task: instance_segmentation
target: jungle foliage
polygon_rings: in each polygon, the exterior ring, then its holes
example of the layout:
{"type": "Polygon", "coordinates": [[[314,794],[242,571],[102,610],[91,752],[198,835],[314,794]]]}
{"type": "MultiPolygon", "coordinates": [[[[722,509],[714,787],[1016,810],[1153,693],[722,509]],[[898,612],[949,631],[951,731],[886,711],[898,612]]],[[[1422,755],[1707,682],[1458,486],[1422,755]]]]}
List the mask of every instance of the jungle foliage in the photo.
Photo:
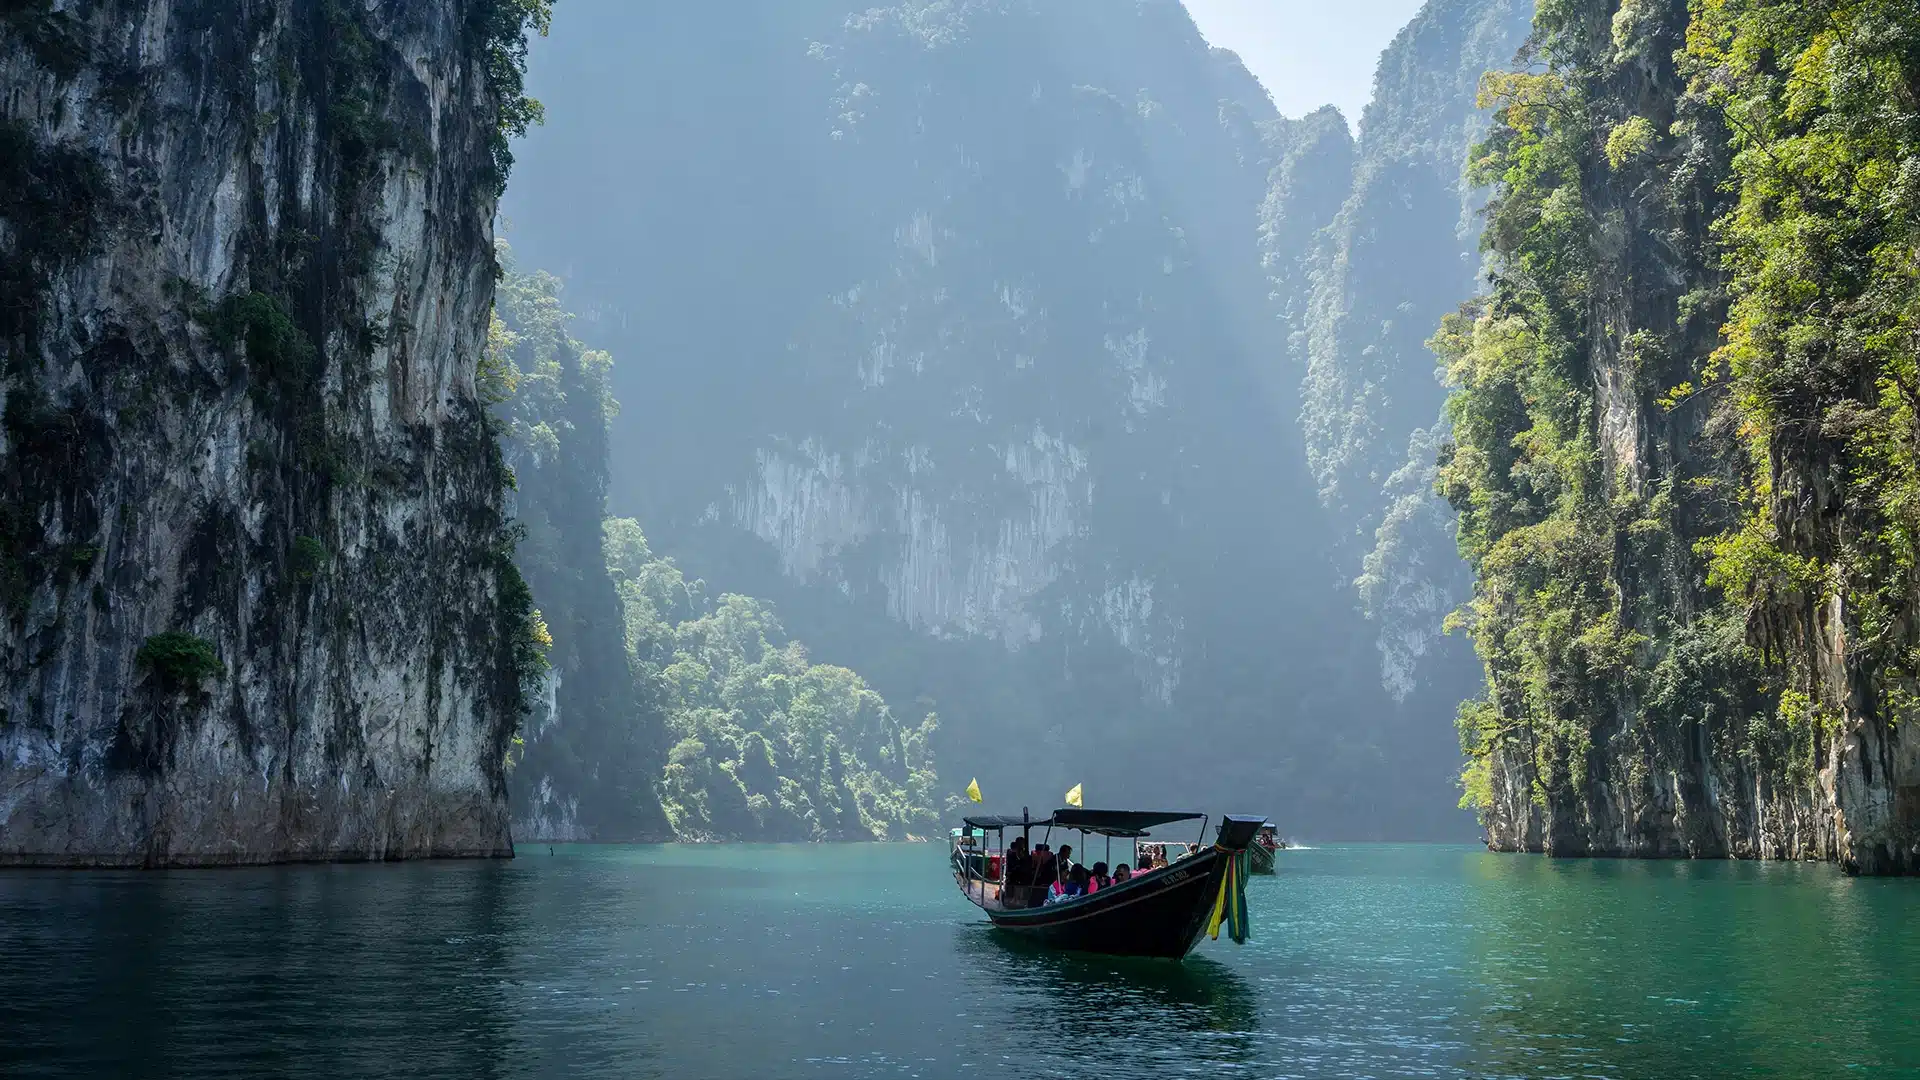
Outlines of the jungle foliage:
{"type": "Polygon", "coordinates": [[[1632,761],[1658,767],[1702,739],[1718,761],[1746,761],[1804,787],[1832,737],[1832,703],[1822,704],[1792,621],[1838,587],[1869,648],[1894,644],[1911,600],[1914,316],[1914,87],[1920,71],[1915,4],[1749,0],[1554,0],[1539,7],[1524,70],[1487,75],[1481,95],[1497,122],[1475,153],[1475,179],[1495,187],[1484,234],[1493,290],[1444,324],[1431,342],[1447,370],[1453,431],[1437,484],[1459,513],[1459,545],[1479,577],[1474,600],[1457,613],[1488,665],[1488,697],[1461,708],[1461,741],[1471,756],[1462,804],[1491,807],[1496,758],[1527,761],[1536,806],[1577,795],[1615,737],[1633,741],[1632,761]],[[1824,528],[1828,514],[1860,527],[1824,528]]]}
{"type": "Polygon", "coordinates": [[[502,192],[514,161],[509,140],[521,136],[544,121],[545,113],[541,103],[524,92],[529,34],[546,36],[551,26],[553,0],[478,0],[468,9],[469,31],[476,39],[487,88],[498,115],[498,125],[490,146],[495,194],[502,192]]]}
{"type": "Polygon", "coordinates": [[[916,723],[902,722],[860,676],[844,667],[812,663],[803,644],[788,639],[771,605],[736,593],[708,599],[704,582],[688,579],[670,560],[656,556],[633,519],[610,519],[605,526],[606,555],[624,607],[627,645],[637,672],[661,687],[672,743],[660,786],[662,802],[678,836],[783,840],[872,839],[932,835],[936,827],[937,778],[929,748],[939,720],[930,712],[916,723]]]}
{"type": "Polygon", "coordinates": [[[533,625],[519,636],[535,636],[554,673],[523,734],[513,775],[517,819],[542,829],[565,817],[574,829],[596,838],[632,838],[664,833],[684,839],[803,840],[896,838],[932,832],[935,775],[928,746],[938,718],[903,724],[857,674],[844,668],[811,663],[803,645],[787,638],[768,603],[730,593],[710,601],[705,586],[652,552],[636,521],[607,518],[607,424],[620,410],[611,390],[612,358],[573,339],[560,279],[546,272],[519,273],[503,244],[496,313],[478,387],[500,416],[506,457],[518,479],[512,501],[522,535],[514,557],[527,582],[533,625]]]}
{"type": "Polygon", "coordinates": [[[606,510],[606,420],[617,409],[608,386],[609,356],[585,348],[569,334],[570,316],[560,307],[560,281],[547,273],[518,274],[510,251],[501,244],[495,258],[502,267],[488,343],[477,372],[477,393],[490,407],[500,432],[503,460],[513,478],[509,501],[516,537],[504,579],[518,624],[507,630],[523,682],[530,683],[528,714],[514,752],[510,787],[516,820],[527,835],[659,840],[668,834],[653,788],[663,749],[659,710],[627,665],[619,606],[601,556],[598,532],[606,510]]]}
{"type": "Polygon", "coordinates": [[[1837,596],[1856,661],[1879,674],[1883,710],[1905,711],[1916,666],[1912,627],[1920,488],[1916,486],[1920,373],[1920,4],[1890,0],[1550,0],[1539,5],[1525,70],[1489,74],[1481,89],[1496,124],[1475,153],[1474,175],[1494,188],[1484,240],[1493,272],[1491,292],[1446,321],[1432,343],[1445,366],[1454,439],[1443,452],[1438,488],[1459,512],[1459,546],[1479,575],[1475,598],[1457,614],[1488,664],[1489,696],[1462,707],[1459,730],[1470,759],[1462,805],[1492,808],[1498,762],[1526,762],[1535,806],[1570,807],[1614,739],[1629,739],[1640,767],[1658,767],[1703,744],[1716,762],[1743,762],[1804,791],[1835,737],[1842,703],[1821,686],[1805,644],[1812,613],[1837,596]]]}
{"type": "Polygon", "coordinates": [[[1740,528],[1715,542],[1711,572],[1725,592],[1758,608],[1838,596],[1849,616],[1853,649],[1887,689],[1890,720],[1911,712],[1920,663],[1913,618],[1920,576],[1920,4],[1905,0],[1799,3],[1701,0],[1687,40],[1695,91],[1728,117],[1739,202],[1718,224],[1734,286],[1725,339],[1706,375],[1729,383],[1741,417],[1748,476],[1740,528]],[[1810,501],[1844,522],[1839,528],[1796,537],[1782,534],[1796,504],[1810,501]]]}

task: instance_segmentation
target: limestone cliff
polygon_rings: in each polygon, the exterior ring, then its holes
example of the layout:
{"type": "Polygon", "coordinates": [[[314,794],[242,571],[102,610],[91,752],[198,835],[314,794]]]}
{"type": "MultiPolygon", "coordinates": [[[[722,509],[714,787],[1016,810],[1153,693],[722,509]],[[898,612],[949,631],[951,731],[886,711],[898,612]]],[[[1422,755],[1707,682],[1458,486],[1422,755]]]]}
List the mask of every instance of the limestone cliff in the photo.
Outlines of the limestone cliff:
{"type": "Polygon", "coordinates": [[[1292,352],[1302,378],[1302,429],[1319,496],[1341,528],[1340,570],[1358,585],[1359,601],[1376,623],[1381,677],[1400,704],[1428,717],[1443,714],[1475,681],[1469,650],[1440,639],[1441,620],[1468,592],[1468,573],[1452,550],[1452,514],[1432,493],[1433,461],[1446,427],[1440,417],[1444,395],[1425,341],[1438,320],[1476,290],[1482,189],[1466,178],[1469,150],[1488,123],[1475,101],[1482,72],[1509,66],[1530,25],[1533,0],[1429,0],[1381,55],[1372,99],[1363,115],[1351,189],[1304,260],[1292,352]]]}
{"type": "Polygon", "coordinates": [[[1479,579],[1464,617],[1488,666],[1488,694],[1461,711],[1468,802],[1479,805],[1493,848],[1581,855],[1829,859],[1861,873],[1920,872],[1920,740],[1915,737],[1915,630],[1913,336],[1885,332],[1912,315],[1920,284],[1912,269],[1920,156],[1913,102],[1920,23],[1913,4],[1845,6],[1773,2],[1692,7],[1680,0],[1586,0],[1543,7],[1533,30],[1534,69],[1489,84],[1500,111],[1477,168],[1497,186],[1487,229],[1493,291],[1447,323],[1435,341],[1448,362],[1453,440],[1442,452],[1440,487],[1461,515],[1460,542],[1479,579]]]}
{"type": "Polygon", "coordinates": [[[5,421],[0,461],[0,863],[162,865],[511,853],[502,764],[537,657],[500,507],[506,471],[473,384],[493,291],[491,212],[505,165],[500,128],[526,122],[515,66],[523,23],[544,13],[521,0],[25,0],[0,7],[0,379],[5,421]]]}

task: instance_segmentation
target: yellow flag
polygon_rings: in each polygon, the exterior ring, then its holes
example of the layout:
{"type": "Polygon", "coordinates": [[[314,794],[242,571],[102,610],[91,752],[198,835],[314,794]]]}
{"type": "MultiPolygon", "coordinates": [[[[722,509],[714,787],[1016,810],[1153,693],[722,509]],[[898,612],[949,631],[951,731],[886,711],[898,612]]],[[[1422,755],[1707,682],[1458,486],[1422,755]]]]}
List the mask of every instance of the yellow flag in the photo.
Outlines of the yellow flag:
{"type": "Polygon", "coordinates": [[[970,800],[975,803],[979,803],[983,802],[983,798],[977,782],[977,778],[971,780],[966,789],[966,792],[970,800]]]}
{"type": "Polygon", "coordinates": [[[1082,784],[1077,784],[1067,792],[1064,797],[1067,804],[1076,807],[1081,807],[1083,804],[1082,784]]]}

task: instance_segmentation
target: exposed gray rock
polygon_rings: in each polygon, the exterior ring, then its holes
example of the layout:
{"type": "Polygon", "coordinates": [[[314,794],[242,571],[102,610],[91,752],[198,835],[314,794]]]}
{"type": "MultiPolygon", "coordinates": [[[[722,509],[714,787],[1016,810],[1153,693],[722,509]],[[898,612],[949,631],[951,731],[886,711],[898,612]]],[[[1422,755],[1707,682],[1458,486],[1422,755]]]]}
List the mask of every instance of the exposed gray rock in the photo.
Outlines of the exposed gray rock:
{"type": "Polygon", "coordinates": [[[499,506],[506,474],[473,385],[492,296],[493,140],[497,125],[472,4],[451,0],[46,0],[6,5],[0,26],[0,384],[6,419],[0,454],[0,864],[172,865],[511,853],[501,761],[520,709],[525,590],[512,570],[499,506]]]}
{"type": "Polygon", "coordinates": [[[1296,317],[1293,352],[1302,374],[1301,425],[1319,494],[1343,533],[1340,565],[1378,629],[1379,675],[1396,700],[1429,709],[1473,691],[1478,667],[1465,648],[1440,642],[1441,619],[1470,594],[1471,575],[1453,550],[1452,513],[1431,491],[1436,450],[1447,434],[1440,417],[1444,396],[1426,340],[1443,317],[1476,291],[1481,204],[1486,196],[1465,178],[1470,148],[1486,132],[1487,115],[1475,105],[1482,72],[1507,68],[1530,29],[1533,0],[1429,0],[1383,53],[1361,129],[1351,191],[1295,279],[1309,280],[1312,294],[1296,317]]]}

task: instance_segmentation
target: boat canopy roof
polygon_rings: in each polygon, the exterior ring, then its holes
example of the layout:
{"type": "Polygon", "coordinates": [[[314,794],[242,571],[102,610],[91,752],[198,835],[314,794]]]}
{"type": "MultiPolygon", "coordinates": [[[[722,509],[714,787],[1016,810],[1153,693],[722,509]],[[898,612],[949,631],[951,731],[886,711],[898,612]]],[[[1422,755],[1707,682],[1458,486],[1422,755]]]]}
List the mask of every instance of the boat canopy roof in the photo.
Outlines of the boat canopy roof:
{"type": "Polygon", "coordinates": [[[1135,837],[1147,835],[1145,830],[1168,823],[1201,819],[1204,815],[1198,812],[1088,809],[1066,806],[1055,811],[1052,820],[1053,825],[1096,834],[1118,837],[1135,837]]]}
{"type": "Polygon", "coordinates": [[[1087,809],[1075,807],[1064,807],[1055,811],[1051,817],[1026,819],[1008,815],[971,815],[963,818],[965,825],[979,829],[1007,829],[1061,827],[1094,834],[1118,837],[1139,837],[1147,835],[1146,830],[1167,823],[1201,819],[1204,815],[1198,812],[1087,809]]]}
{"type": "Polygon", "coordinates": [[[981,829],[997,829],[1031,827],[1046,827],[1055,823],[1052,818],[1025,819],[1021,817],[1002,815],[973,815],[963,818],[966,825],[981,829]]]}

